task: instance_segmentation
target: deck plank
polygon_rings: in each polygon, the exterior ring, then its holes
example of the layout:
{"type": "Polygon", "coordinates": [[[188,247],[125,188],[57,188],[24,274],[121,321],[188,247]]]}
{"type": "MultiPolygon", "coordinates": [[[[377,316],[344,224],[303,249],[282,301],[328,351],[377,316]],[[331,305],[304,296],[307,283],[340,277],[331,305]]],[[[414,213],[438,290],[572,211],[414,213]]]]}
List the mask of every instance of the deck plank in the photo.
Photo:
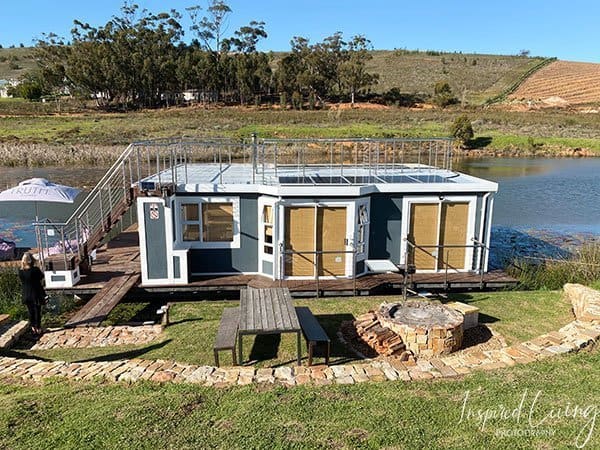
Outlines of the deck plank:
{"type": "Polygon", "coordinates": [[[64,325],[67,327],[90,326],[99,326],[112,310],[127,293],[138,281],[140,277],[140,273],[129,273],[114,278],[97,294],[79,311],[64,325]]]}

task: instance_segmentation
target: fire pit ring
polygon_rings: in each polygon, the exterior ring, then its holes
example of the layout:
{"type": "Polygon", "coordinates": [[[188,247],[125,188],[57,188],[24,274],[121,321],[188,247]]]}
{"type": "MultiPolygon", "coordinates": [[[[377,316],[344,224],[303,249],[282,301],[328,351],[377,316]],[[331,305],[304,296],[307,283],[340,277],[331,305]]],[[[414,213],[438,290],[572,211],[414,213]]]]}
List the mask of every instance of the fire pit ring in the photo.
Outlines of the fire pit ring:
{"type": "Polygon", "coordinates": [[[387,327],[401,337],[407,349],[420,356],[425,357],[448,354],[459,349],[462,344],[464,318],[462,314],[440,303],[427,301],[408,301],[396,303],[386,303],[381,305],[377,313],[378,318],[381,325],[387,327]]]}

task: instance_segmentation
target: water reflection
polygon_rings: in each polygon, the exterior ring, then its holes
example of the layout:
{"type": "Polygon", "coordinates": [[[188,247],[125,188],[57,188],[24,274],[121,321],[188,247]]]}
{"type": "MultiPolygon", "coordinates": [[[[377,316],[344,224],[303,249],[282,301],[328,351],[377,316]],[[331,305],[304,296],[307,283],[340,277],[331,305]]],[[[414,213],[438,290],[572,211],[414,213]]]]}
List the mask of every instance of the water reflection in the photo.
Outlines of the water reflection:
{"type": "Polygon", "coordinates": [[[495,198],[494,224],[515,227],[545,228],[567,233],[582,232],[600,234],[600,159],[591,158],[583,159],[520,159],[498,158],[492,159],[466,160],[462,162],[462,170],[470,174],[490,179],[499,183],[499,191],[495,198]]]}

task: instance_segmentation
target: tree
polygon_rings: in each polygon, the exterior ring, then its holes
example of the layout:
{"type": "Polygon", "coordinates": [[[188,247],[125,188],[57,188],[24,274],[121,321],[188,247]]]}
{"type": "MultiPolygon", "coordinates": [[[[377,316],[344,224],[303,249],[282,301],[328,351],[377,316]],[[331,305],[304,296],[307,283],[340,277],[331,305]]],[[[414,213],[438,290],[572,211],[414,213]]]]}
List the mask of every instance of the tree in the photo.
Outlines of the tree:
{"type": "Polygon", "coordinates": [[[366,63],[371,57],[369,52],[370,42],[363,36],[355,36],[348,42],[344,41],[342,33],[337,32],[322,41],[311,45],[308,39],[297,36],[292,39],[290,53],[281,59],[278,66],[277,75],[279,90],[291,94],[296,91],[307,97],[322,100],[323,98],[332,99],[348,93],[353,100],[357,93],[377,83],[378,75],[366,72],[366,63]]]}
{"type": "Polygon", "coordinates": [[[440,81],[435,84],[434,89],[433,103],[442,108],[454,103],[457,101],[448,82],[444,81],[440,81]]]}
{"type": "Polygon", "coordinates": [[[474,135],[474,131],[470,119],[465,115],[457,116],[451,126],[450,132],[460,143],[463,148],[468,146],[469,142],[473,139],[474,135]]]}
{"type": "Polygon", "coordinates": [[[526,49],[523,49],[519,51],[518,56],[525,58],[528,58],[530,55],[530,50],[526,49]]]}
{"type": "Polygon", "coordinates": [[[233,12],[223,0],[210,0],[204,17],[200,18],[201,6],[194,6],[187,9],[193,24],[191,28],[196,37],[197,51],[205,53],[208,58],[198,57],[197,60],[203,60],[204,67],[198,69],[202,76],[198,78],[199,84],[198,88],[211,90],[216,101],[222,98],[236,98],[243,104],[253,97],[268,89],[272,78],[268,55],[257,51],[258,42],[267,37],[264,22],[253,21],[235,31],[232,36],[226,36],[229,15],[233,12]]]}
{"type": "Polygon", "coordinates": [[[341,64],[340,71],[340,77],[343,85],[350,93],[352,107],[355,103],[355,95],[362,90],[370,87],[378,82],[379,75],[367,72],[366,67],[366,62],[373,58],[369,51],[372,47],[370,41],[360,34],[353,37],[347,46],[347,56],[341,64]]]}
{"type": "Polygon", "coordinates": [[[75,20],[70,45],[55,35],[46,35],[37,44],[37,56],[41,71],[46,80],[51,80],[59,90],[66,88],[77,93],[95,97],[100,106],[118,105],[123,106],[132,105],[136,107],[155,107],[162,103],[164,96],[177,88],[176,70],[179,51],[177,46],[182,34],[179,13],[173,10],[169,13],[152,14],[146,10],[139,10],[138,6],[125,4],[121,10],[122,14],[114,17],[103,26],[97,27],[75,20]]]}

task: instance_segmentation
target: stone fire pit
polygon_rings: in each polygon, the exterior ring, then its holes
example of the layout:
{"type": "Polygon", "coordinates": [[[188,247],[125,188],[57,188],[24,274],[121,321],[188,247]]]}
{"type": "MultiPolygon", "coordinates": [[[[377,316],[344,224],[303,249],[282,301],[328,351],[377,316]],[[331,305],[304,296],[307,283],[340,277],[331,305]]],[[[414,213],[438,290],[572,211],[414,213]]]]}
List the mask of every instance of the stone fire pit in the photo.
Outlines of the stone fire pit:
{"type": "Polygon", "coordinates": [[[445,355],[457,350],[462,346],[464,316],[456,311],[441,304],[427,301],[407,301],[399,303],[382,304],[376,315],[381,325],[388,328],[402,338],[407,350],[416,355],[427,357],[438,355],[445,355]]]}

